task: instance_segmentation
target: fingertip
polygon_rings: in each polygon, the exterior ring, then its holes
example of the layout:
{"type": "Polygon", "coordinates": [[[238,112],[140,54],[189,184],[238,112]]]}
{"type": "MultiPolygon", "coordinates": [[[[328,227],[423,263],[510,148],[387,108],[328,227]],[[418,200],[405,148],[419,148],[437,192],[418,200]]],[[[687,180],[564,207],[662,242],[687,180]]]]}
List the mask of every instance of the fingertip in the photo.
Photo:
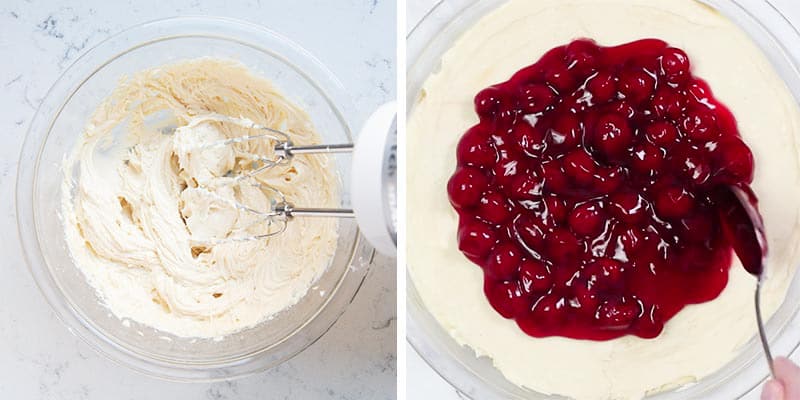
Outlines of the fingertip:
{"type": "Polygon", "coordinates": [[[775,380],[769,379],[764,385],[762,393],[761,400],[784,400],[784,392],[783,385],[779,382],[775,380]]]}
{"type": "Polygon", "coordinates": [[[774,359],[774,367],[776,374],[780,377],[791,374],[792,375],[796,375],[800,372],[800,368],[792,361],[785,357],[778,357],[774,359]]]}
{"type": "Polygon", "coordinates": [[[783,356],[778,356],[774,358],[774,362],[779,363],[779,362],[782,363],[791,362],[787,357],[783,356]]]}

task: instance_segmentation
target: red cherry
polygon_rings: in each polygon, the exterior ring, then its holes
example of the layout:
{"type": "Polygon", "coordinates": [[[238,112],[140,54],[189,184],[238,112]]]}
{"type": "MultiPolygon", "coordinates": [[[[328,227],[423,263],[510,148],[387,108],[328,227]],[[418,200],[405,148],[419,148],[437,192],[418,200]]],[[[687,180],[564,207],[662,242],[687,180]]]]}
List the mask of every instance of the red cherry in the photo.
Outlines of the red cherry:
{"type": "Polygon", "coordinates": [[[490,134],[483,125],[476,125],[466,132],[462,137],[458,144],[456,152],[459,165],[486,166],[492,165],[496,160],[496,154],[490,143],[490,134]]]}
{"type": "Polygon", "coordinates": [[[488,179],[483,172],[476,168],[470,167],[459,167],[448,182],[448,193],[452,204],[457,208],[465,208],[473,206],[478,203],[482,194],[488,187],[488,179]]]}
{"type": "Polygon", "coordinates": [[[680,93],[674,91],[668,87],[661,87],[656,90],[651,101],[651,106],[654,116],[658,118],[667,118],[674,119],[680,117],[681,114],[684,107],[683,99],[680,93]]]}
{"type": "Polygon", "coordinates": [[[483,220],[493,224],[501,224],[506,221],[511,215],[511,208],[507,199],[500,193],[489,191],[482,196],[479,201],[476,208],[477,215],[481,217],[483,220]]]}
{"type": "Polygon", "coordinates": [[[644,174],[654,174],[660,171],[665,155],[663,150],[651,144],[644,143],[637,145],[633,148],[633,157],[631,161],[631,166],[637,171],[644,174]]]}
{"type": "Polygon", "coordinates": [[[646,201],[637,193],[630,191],[625,191],[612,194],[609,198],[610,213],[623,222],[630,224],[635,224],[641,221],[647,213],[648,206],[646,201]]]}
{"type": "Polygon", "coordinates": [[[533,217],[525,215],[521,215],[515,222],[515,228],[520,237],[522,246],[530,250],[537,251],[537,252],[541,249],[544,242],[544,232],[539,223],[538,225],[533,217]]]}
{"type": "Polygon", "coordinates": [[[485,271],[487,275],[497,280],[510,280],[514,279],[521,261],[521,254],[519,249],[511,243],[500,243],[490,253],[487,266],[485,271]]]}
{"type": "Polygon", "coordinates": [[[565,51],[568,68],[575,71],[580,75],[585,76],[595,70],[598,64],[598,57],[600,50],[598,46],[592,40],[580,39],[572,42],[566,46],[565,51]]]}
{"type": "Polygon", "coordinates": [[[620,76],[619,89],[627,101],[633,104],[638,104],[649,98],[655,89],[655,80],[653,77],[643,70],[635,70],[624,73],[620,76]]]}
{"type": "Polygon", "coordinates": [[[513,141],[508,134],[496,134],[492,136],[492,142],[497,154],[497,159],[495,163],[502,162],[508,160],[519,160],[524,158],[513,141]]]}
{"type": "Polygon", "coordinates": [[[575,207],[569,215],[568,221],[571,230],[579,235],[588,236],[596,235],[603,227],[607,218],[604,211],[598,202],[586,202],[575,207]]]}
{"type": "Polygon", "coordinates": [[[689,138],[698,141],[704,142],[712,139],[719,135],[714,117],[710,112],[692,111],[685,116],[681,122],[681,128],[689,138]]]}
{"type": "Polygon", "coordinates": [[[579,185],[585,186],[590,185],[593,181],[596,168],[596,164],[589,154],[580,149],[568,153],[562,160],[562,161],[566,175],[579,185]]]}
{"type": "Polygon", "coordinates": [[[486,256],[496,243],[496,234],[491,227],[479,221],[469,221],[461,224],[458,234],[459,250],[469,257],[475,259],[480,259],[486,256]]]}
{"type": "Polygon", "coordinates": [[[534,200],[540,198],[543,192],[544,180],[533,174],[520,174],[515,177],[511,185],[512,198],[519,200],[534,200]]]}
{"type": "Polygon", "coordinates": [[[557,65],[545,71],[544,76],[545,81],[551,86],[556,89],[559,93],[564,94],[568,93],[577,86],[577,81],[566,66],[562,65],[557,65]]]}
{"type": "Polygon", "coordinates": [[[688,214],[694,206],[695,202],[693,197],[690,192],[683,188],[678,186],[670,186],[658,193],[655,200],[655,210],[658,215],[664,218],[671,219],[680,218],[688,214]]]}
{"type": "Polygon", "coordinates": [[[549,196],[544,198],[547,214],[550,219],[558,224],[566,220],[567,216],[569,210],[566,205],[564,201],[556,196],[549,196]]]}
{"type": "Polygon", "coordinates": [[[600,117],[595,127],[594,140],[594,146],[605,156],[613,159],[623,154],[633,141],[633,133],[628,123],[627,119],[617,114],[607,114],[600,117]]]}
{"type": "Polygon", "coordinates": [[[558,263],[565,263],[575,259],[580,250],[580,242],[569,230],[562,228],[557,228],[545,236],[546,242],[547,250],[551,258],[558,263]]]}
{"type": "Polygon", "coordinates": [[[581,89],[568,96],[564,97],[560,105],[561,114],[567,115],[571,114],[580,115],[591,106],[591,94],[584,89],[581,89]]]}
{"type": "Polygon", "coordinates": [[[598,307],[596,317],[598,325],[605,329],[614,330],[628,329],[642,312],[638,304],[626,299],[620,300],[607,300],[598,307]]]}
{"type": "Polygon", "coordinates": [[[542,296],[533,306],[532,313],[533,318],[539,323],[548,326],[558,326],[562,323],[567,307],[567,303],[564,298],[551,294],[542,296]]]}
{"type": "Polygon", "coordinates": [[[521,160],[509,155],[504,159],[498,161],[491,169],[492,184],[503,187],[512,186],[517,176],[524,174],[524,166],[521,162],[521,160]]]}
{"type": "Polygon", "coordinates": [[[676,48],[666,48],[662,54],[661,59],[661,73],[667,78],[669,82],[676,83],[680,83],[687,79],[690,73],[690,62],[688,57],[684,51],[676,48]]]}
{"type": "Polygon", "coordinates": [[[579,308],[582,312],[590,312],[593,318],[596,309],[600,302],[600,297],[597,289],[591,281],[580,281],[575,284],[572,289],[575,300],[577,300],[579,308]]]}
{"type": "Polygon", "coordinates": [[[523,114],[535,114],[543,111],[553,104],[555,99],[555,95],[551,89],[547,85],[539,84],[530,84],[523,87],[520,92],[520,109],[523,114]]]}
{"type": "Polygon", "coordinates": [[[623,229],[618,238],[623,247],[623,251],[629,259],[639,251],[646,239],[646,235],[642,231],[635,227],[630,227],[632,228],[623,229]]]}
{"type": "Polygon", "coordinates": [[[676,169],[680,176],[684,177],[687,181],[699,186],[705,184],[709,179],[711,175],[711,167],[699,150],[695,150],[689,147],[684,147],[675,150],[672,160],[673,168],[676,169]]]}
{"type": "Polygon", "coordinates": [[[620,167],[607,167],[605,168],[600,168],[595,175],[594,187],[599,193],[606,194],[612,193],[618,190],[622,186],[624,178],[624,173],[620,167]]]}
{"type": "Polygon", "coordinates": [[[577,268],[580,264],[580,255],[570,257],[560,261],[550,257],[552,275],[553,279],[553,292],[560,294],[567,294],[572,286],[580,279],[580,272],[577,268]]]}
{"type": "Polygon", "coordinates": [[[607,113],[616,114],[625,118],[629,119],[633,119],[637,115],[637,111],[628,101],[624,100],[619,100],[611,103],[605,108],[607,113]]]}
{"type": "Polygon", "coordinates": [[[544,264],[535,260],[525,260],[520,264],[519,271],[520,281],[525,292],[530,294],[535,293],[542,293],[548,291],[552,285],[552,279],[548,267],[544,264]]]}
{"type": "Polygon", "coordinates": [[[593,104],[601,104],[609,102],[616,97],[617,85],[615,78],[610,72],[604,71],[600,71],[593,77],[588,80],[586,88],[589,93],[591,94],[592,98],[591,100],[593,104]]]}
{"type": "Polygon", "coordinates": [[[638,320],[636,328],[637,330],[637,335],[645,339],[657,337],[663,330],[664,324],[662,313],[658,305],[650,305],[645,311],[642,317],[638,320]]]}
{"type": "Polygon", "coordinates": [[[591,282],[592,282],[600,288],[607,289],[621,286],[624,276],[625,269],[621,262],[610,258],[601,258],[588,264],[584,269],[583,276],[591,282]]]}
{"type": "Polygon", "coordinates": [[[542,173],[541,174],[544,180],[545,189],[552,193],[562,193],[569,185],[567,177],[559,162],[555,161],[549,161],[541,164],[542,173]]]}
{"type": "Polygon", "coordinates": [[[501,110],[501,106],[505,100],[506,95],[501,89],[495,86],[493,86],[483,90],[477,94],[474,100],[475,110],[478,115],[482,118],[492,118],[501,110]]]}
{"type": "Polygon", "coordinates": [[[493,119],[496,129],[496,133],[504,135],[511,131],[514,125],[519,119],[519,112],[515,105],[504,105],[511,102],[504,103],[493,119]]]}
{"type": "Polygon", "coordinates": [[[518,146],[521,151],[530,156],[535,157],[540,155],[545,148],[545,134],[540,129],[533,126],[525,120],[523,120],[516,124],[512,132],[513,140],[518,146]]]}
{"type": "Polygon", "coordinates": [[[678,136],[678,129],[669,122],[663,121],[658,121],[645,127],[645,134],[652,143],[666,149],[671,148],[676,143],[678,136]]]}
{"type": "Polygon", "coordinates": [[[501,315],[505,318],[513,318],[516,316],[525,314],[530,311],[530,299],[526,293],[521,288],[519,283],[515,281],[499,282],[495,282],[488,280],[484,282],[484,291],[492,307],[501,315]]]}
{"type": "Polygon", "coordinates": [[[548,132],[548,142],[556,148],[571,148],[578,145],[583,135],[583,127],[579,120],[572,114],[566,114],[568,115],[563,115],[556,119],[548,132]]]}
{"type": "Polygon", "coordinates": [[[699,80],[694,80],[686,85],[686,96],[685,96],[687,103],[698,106],[698,108],[705,107],[712,103],[712,97],[711,92],[706,83],[699,80]]]}

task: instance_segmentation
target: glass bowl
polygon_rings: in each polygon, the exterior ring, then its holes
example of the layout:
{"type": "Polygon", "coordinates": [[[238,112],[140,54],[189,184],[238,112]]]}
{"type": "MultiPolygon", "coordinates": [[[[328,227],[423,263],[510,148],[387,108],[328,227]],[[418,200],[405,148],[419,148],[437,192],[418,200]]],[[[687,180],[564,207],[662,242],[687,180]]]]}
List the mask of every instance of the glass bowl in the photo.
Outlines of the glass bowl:
{"type": "MultiPolygon", "coordinates": [[[[237,60],[248,66],[253,72],[270,80],[290,99],[308,112],[324,141],[331,143],[350,142],[354,114],[344,88],[328,69],[297,44],[260,26],[228,19],[199,17],[162,20],[141,24],[108,39],[86,53],[64,72],[47,94],[30,125],[20,158],[16,195],[19,231],[27,263],[41,291],[68,329],[104,355],[138,371],[161,378],[185,381],[203,381],[229,379],[261,371],[287,360],[311,345],[329,329],[353,299],[365,276],[373,250],[360,239],[354,220],[342,219],[338,225],[339,235],[337,250],[327,269],[304,297],[295,305],[259,325],[219,339],[180,338],[131,321],[123,322],[102,305],[93,289],[73,262],[66,244],[60,212],[62,161],[72,149],[89,116],[102,99],[109,95],[122,76],[171,62],[201,57],[217,57],[237,60]]],[[[337,157],[339,176],[349,176],[349,157],[337,157]]],[[[349,206],[347,181],[342,183],[342,206],[349,206]]]]}
{"type": "MultiPolygon", "coordinates": [[[[560,396],[549,396],[523,388],[508,381],[492,364],[491,360],[485,357],[477,357],[473,350],[457,343],[427,310],[423,301],[416,289],[412,278],[407,272],[407,340],[426,362],[447,381],[462,393],[474,399],[529,399],[564,398],[560,396]]],[[[407,108],[409,116],[413,111],[414,104],[426,79],[437,70],[443,55],[459,37],[482,17],[502,4],[506,0],[450,0],[438,2],[409,33],[407,51],[407,108]]],[[[700,0],[727,17],[745,31],[766,56],[776,71],[784,80],[796,101],[800,101],[800,50],[794,45],[800,41],[800,33],[777,8],[768,2],[742,2],[731,0],[700,0]]],[[[738,399],[757,395],[768,373],[758,338],[754,336],[734,359],[713,374],[701,379],[697,383],[647,397],[651,399],[665,400],[695,398],[738,399]]],[[[775,355],[794,355],[800,343],[800,330],[792,327],[800,325],[800,274],[795,274],[783,303],[765,326],[775,355]]]]}

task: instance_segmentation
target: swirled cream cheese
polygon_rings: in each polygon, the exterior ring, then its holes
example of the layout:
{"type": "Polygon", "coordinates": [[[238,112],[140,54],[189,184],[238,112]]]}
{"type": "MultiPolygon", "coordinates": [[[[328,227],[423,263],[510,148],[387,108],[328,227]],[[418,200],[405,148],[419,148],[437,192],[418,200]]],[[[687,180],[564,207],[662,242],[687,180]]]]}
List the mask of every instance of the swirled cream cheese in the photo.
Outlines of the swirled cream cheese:
{"type": "Polygon", "coordinates": [[[477,122],[472,99],[483,88],[508,79],[514,72],[538,59],[548,50],[579,37],[593,38],[601,45],[615,45],[653,36],[685,50],[693,61],[693,74],[708,81],[716,97],[728,106],[737,118],[740,132],[755,154],[756,172],[753,188],[759,197],[770,246],[769,277],[762,293],[767,316],[772,314],[783,301],[798,255],[800,224],[800,169],[796,134],[800,129],[800,111],[786,86],[759,49],[735,24],[703,4],[689,0],[513,0],[479,20],[454,43],[443,57],[440,69],[426,80],[412,110],[408,125],[408,149],[414,149],[414,160],[408,164],[408,265],[411,279],[425,305],[443,328],[459,343],[492,360],[495,367],[512,383],[543,393],[563,395],[579,399],[634,399],[694,382],[720,369],[748,345],[755,345],[756,327],[752,301],[756,281],[737,263],[731,267],[728,286],[716,300],[687,307],[668,322],[662,334],[653,340],[630,337],[601,342],[576,340],[559,337],[533,338],[523,333],[512,320],[506,320],[492,309],[482,292],[483,278],[481,269],[466,259],[456,247],[457,215],[448,202],[446,184],[456,165],[455,151],[460,135],[477,122]]]}
{"type": "Polygon", "coordinates": [[[119,318],[132,320],[182,337],[219,337],[255,325],[296,304],[328,266],[337,245],[336,220],[293,219],[282,234],[262,240],[244,241],[223,240],[262,234],[276,228],[257,214],[233,206],[236,201],[258,211],[268,210],[276,195],[265,187],[278,189],[294,204],[335,207],[339,200],[339,184],[333,166],[325,156],[298,157],[247,180],[234,181],[230,173],[243,174],[255,167],[248,153],[272,158],[274,142],[263,140],[228,146],[208,146],[220,140],[255,133],[238,123],[222,123],[206,115],[218,113],[287,132],[295,144],[309,144],[321,141],[306,113],[283,97],[268,81],[255,75],[237,62],[206,58],[176,63],[140,72],[121,81],[111,95],[93,113],[66,164],[62,208],[68,246],[76,264],[110,310],[119,318]]]}

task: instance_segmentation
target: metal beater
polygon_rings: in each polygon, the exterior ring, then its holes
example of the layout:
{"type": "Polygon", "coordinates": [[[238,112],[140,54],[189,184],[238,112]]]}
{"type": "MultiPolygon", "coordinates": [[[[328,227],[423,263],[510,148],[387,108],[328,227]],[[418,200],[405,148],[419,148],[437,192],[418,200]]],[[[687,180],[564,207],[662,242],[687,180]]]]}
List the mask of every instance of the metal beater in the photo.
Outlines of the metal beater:
{"type": "Polygon", "coordinates": [[[244,173],[226,175],[230,179],[223,184],[236,184],[246,180],[251,180],[250,184],[273,194],[269,210],[259,210],[235,200],[224,198],[208,190],[206,194],[237,209],[252,214],[257,218],[245,228],[261,223],[266,223],[268,229],[262,233],[246,236],[217,239],[212,242],[247,241],[264,239],[284,232],[292,218],[301,217],[355,218],[363,235],[381,253],[392,255],[396,252],[396,122],[395,105],[391,103],[378,108],[367,121],[361,131],[358,144],[349,143],[343,144],[295,145],[285,132],[257,124],[250,120],[212,113],[203,116],[203,121],[235,124],[244,128],[260,131],[260,133],[213,141],[197,146],[199,150],[217,147],[234,146],[239,143],[260,140],[275,141],[273,158],[251,153],[240,152],[236,155],[260,164],[244,173]],[[286,196],[278,189],[250,179],[268,169],[281,165],[289,164],[295,156],[310,154],[332,154],[336,153],[352,153],[351,200],[354,209],[335,208],[298,207],[286,200],[286,196]]]}

